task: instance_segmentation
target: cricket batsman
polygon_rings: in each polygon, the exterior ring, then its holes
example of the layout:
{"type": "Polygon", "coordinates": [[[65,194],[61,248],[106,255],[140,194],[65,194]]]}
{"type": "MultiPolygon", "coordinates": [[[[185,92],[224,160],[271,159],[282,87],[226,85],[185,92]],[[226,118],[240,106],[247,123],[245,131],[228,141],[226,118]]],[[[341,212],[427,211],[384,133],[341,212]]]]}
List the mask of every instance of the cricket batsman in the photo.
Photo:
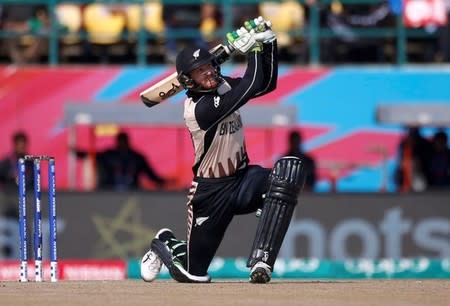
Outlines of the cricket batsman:
{"type": "Polygon", "coordinates": [[[162,264],[166,265],[173,279],[179,282],[206,283],[212,281],[207,271],[230,223],[235,215],[254,213],[261,208],[261,212],[247,265],[250,269],[249,281],[253,283],[266,283],[270,281],[274,265],[292,216],[305,180],[305,167],[302,159],[287,156],[276,161],[272,169],[250,164],[246,149],[243,126],[239,109],[253,98],[261,96],[276,89],[278,69],[276,36],[270,28],[270,23],[260,17],[244,22],[246,26],[227,34],[228,43],[236,50],[247,55],[247,67],[242,77],[234,78],[223,76],[214,56],[205,49],[195,46],[188,46],[177,55],[176,66],[179,81],[186,91],[187,98],[184,103],[184,119],[193,141],[195,156],[193,168],[193,179],[187,198],[188,216],[186,241],[177,239],[169,228],[161,229],[152,241],[150,248],[141,261],[141,277],[146,281],[153,281],[159,274],[162,264]]]}

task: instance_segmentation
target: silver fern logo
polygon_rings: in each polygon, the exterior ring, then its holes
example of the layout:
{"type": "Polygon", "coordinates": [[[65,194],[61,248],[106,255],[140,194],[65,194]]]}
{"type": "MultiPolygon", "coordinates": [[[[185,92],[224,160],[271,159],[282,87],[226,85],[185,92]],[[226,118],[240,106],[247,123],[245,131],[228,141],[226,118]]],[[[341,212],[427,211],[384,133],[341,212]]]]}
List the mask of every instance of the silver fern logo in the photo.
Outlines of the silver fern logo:
{"type": "Polygon", "coordinates": [[[205,217],[197,217],[196,220],[195,226],[201,226],[205,221],[209,219],[209,216],[205,217]]]}
{"type": "Polygon", "coordinates": [[[193,54],[194,60],[197,60],[200,54],[200,49],[197,49],[193,54]]]}

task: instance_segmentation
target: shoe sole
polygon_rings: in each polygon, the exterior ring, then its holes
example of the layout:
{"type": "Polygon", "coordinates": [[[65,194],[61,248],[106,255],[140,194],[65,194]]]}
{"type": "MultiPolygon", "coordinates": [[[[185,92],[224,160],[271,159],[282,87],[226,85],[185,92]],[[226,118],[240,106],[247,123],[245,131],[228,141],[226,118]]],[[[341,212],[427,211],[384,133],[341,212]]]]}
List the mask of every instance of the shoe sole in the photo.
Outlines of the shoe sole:
{"type": "Polygon", "coordinates": [[[157,254],[169,271],[169,272],[173,279],[179,282],[188,283],[194,283],[201,282],[189,278],[178,269],[174,262],[170,253],[167,249],[166,245],[161,241],[157,239],[153,239],[151,245],[151,249],[157,254]]]}
{"type": "Polygon", "coordinates": [[[270,282],[270,277],[267,273],[265,269],[261,267],[262,268],[257,268],[251,273],[250,280],[251,283],[266,283],[270,282]]]}

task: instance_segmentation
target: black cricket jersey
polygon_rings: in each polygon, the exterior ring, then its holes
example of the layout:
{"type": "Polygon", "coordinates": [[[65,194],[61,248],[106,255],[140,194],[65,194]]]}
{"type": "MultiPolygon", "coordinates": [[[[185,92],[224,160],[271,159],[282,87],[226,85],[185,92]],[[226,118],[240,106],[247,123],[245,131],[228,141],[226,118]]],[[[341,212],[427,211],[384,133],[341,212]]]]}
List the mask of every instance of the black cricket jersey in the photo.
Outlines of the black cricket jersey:
{"type": "Polygon", "coordinates": [[[184,118],[191,135],[195,152],[195,160],[193,168],[194,178],[188,194],[187,254],[184,263],[186,270],[193,275],[205,275],[212,260],[234,215],[250,213],[263,206],[263,196],[270,170],[256,165],[249,166],[249,160],[246,149],[242,122],[239,108],[245,104],[252,98],[265,94],[275,89],[277,76],[276,42],[269,44],[265,44],[263,52],[249,52],[248,57],[248,63],[244,75],[240,78],[224,77],[226,90],[203,93],[187,92],[188,97],[185,101],[184,118]]]}
{"type": "Polygon", "coordinates": [[[263,52],[249,52],[247,68],[242,78],[223,77],[231,89],[221,95],[216,91],[205,93],[187,92],[188,97],[185,101],[184,112],[184,119],[192,137],[195,153],[195,162],[193,168],[194,176],[205,178],[219,178],[233,175],[239,169],[243,169],[248,165],[249,161],[245,145],[243,126],[240,114],[239,108],[245,104],[252,98],[265,94],[275,89],[277,77],[277,68],[276,44],[265,44],[263,52]]]}

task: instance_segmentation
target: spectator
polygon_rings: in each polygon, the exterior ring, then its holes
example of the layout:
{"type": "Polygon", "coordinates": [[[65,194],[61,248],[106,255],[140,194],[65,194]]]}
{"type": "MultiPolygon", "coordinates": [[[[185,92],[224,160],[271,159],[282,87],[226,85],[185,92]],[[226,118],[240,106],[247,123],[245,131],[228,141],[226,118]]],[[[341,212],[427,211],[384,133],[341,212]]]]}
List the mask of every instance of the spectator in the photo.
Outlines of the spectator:
{"type": "Polygon", "coordinates": [[[314,186],[316,182],[316,163],[312,156],[306,153],[302,149],[302,136],[300,132],[296,130],[294,130],[289,133],[288,139],[289,147],[287,151],[283,156],[294,156],[300,158],[304,161],[306,166],[305,168],[308,172],[306,178],[304,189],[306,191],[313,191],[314,186]]]}
{"type": "Polygon", "coordinates": [[[393,21],[389,6],[385,3],[379,4],[344,4],[337,0],[332,2],[326,16],[326,24],[337,37],[327,40],[328,45],[324,51],[329,52],[328,56],[332,61],[339,62],[379,62],[384,60],[384,50],[385,38],[359,37],[354,29],[361,28],[367,28],[382,27],[390,24],[393,21]]]}
{"type": "MultiPolygon", "coordinates": [[[[18,215],[18,207],[17,203],[18,189],[16,181],[17,181],[17,163],[19,158],[23,158],[27,154],[28,146],[28,137],[23,131],[17,131],[12,138],[12,152],[0,160],[0,217],[17,221],[18,215]]],[[[33,191],[33,161],[26,161],[26,190],[33,191]]],[[[10,258],[14,253],[9,244],[3,244],[0,249],[0,258],[10,258]]],[[[1,235],[8,236],[13,235],[5,230],[5,232],[0,234],[1,235]]]]}
{"type": "MultiPolygon", "coordinates": [[[[23,157],[28,154],[28,138],[27,134],[22,131],[19,131],[13,134],[12,141],[12,152],[10,153],[0,161],[0,186],[2,190],[8,193],[10,192],[16,195],[17,191],[17,186],[16,182],[17,176],[17,165],[18,159],[23,157]]],[[[33,165],[31,161],[27,161],[26,168],[27,173],[26,174],[26,185],[27,189],[32,188],[33,184],[33,176],[31,175],[33,170],[33,165]]]]}
{"type": "Polygon", "coordinates": [[[432,155],[430,163],[430,187],[437,188],[450,187],[450,150],[448,147],[448,136],[444,130],[438,130],[435,134],[432,140],[433,147],[432,150],[432,155]]]}
{"type": "Polygon", "coordinates": [[[3,6],[3,30],[10,32],[18,36],[7,38],[5,41],[5,47],[13,63],[18,65],[38,62],[43,52],[44,42],[42,38],[32,35],[23,35],[26,34],[39,34],[47,27],[48,21],[47,14],[45,10],[45,6],[39,6],[11,4],[3,6]]]}
{"type": "MultiPolygon", "coordinates": [[[[12,137],[12,151],[0,160],[0,218],[10,219],[16,222],[18,217],[17,201],[18,189],[16,181],[17,181],[17,161],[28,153],[28,136],[23,132],[18,130],[12,137]]],[[[10,241],[14,239],[13,235],[4,227],[4,232],[0,233],[6,240],[0,241],[0,258],[11,258],[14,253],[11,244],[5,242],[8,240],[10,241]]],[[[25,165],[26,189],[33,190],[33,162],[27,161],[25,165]]]]}
{"type": "MultiPolygon", "coordinates": [[[[140,174],[144,174],[150,179],[156,183],[160,187],[168,183],[169,181],[159,176],[149,164],[144,156],[130,146],[128,133],[122,132],[116,136],[116,146],[112,148],[96,153],[96,164],[98,172],[98,181],[97,188],[101,189],[126,190],[134,190],[143,188],[139,182],[140,174]]],[[[76,150],[77,157],[84,158],[88,156],[87,152],[76,150]]]]}
{"type": "Polygon", "coordinates": [[[399,160],[395,175],[395,180],[399,191],[403,192],[414,191],[424,191],[429,184],[429,162],[431,158],[431,143],[420,134],[420,129],[417,127],[409,127],[406,134],[398,146],[398,156],[399,160]]]}

